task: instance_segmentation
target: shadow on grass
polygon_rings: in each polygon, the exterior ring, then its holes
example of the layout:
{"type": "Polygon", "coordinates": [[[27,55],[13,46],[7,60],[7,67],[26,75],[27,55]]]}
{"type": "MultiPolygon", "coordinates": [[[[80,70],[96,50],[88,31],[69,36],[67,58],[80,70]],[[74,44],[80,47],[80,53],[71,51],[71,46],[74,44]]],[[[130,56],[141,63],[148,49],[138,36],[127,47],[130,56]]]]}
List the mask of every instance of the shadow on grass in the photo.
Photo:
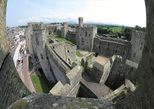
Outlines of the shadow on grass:
{"type": "Polygon", "coordinates": [[[76,43],[72,41],[70,41],[66,39],[61,37],[62,36],[56,35],[50,35],[50,37],[53,37],[58,39],[60,43],[61,42],[66,42],[72,44],[74,44],[75,46],[76,43]]]}
{"type": "MultiPolygon", "coordinates": [[[[56,83],[52,83],[48,81],[44,74],[42,69],[40,67],[39,71],[41,75],[42,76],[34,76],[34,78],[36,78],[34,82],[39,93],[40,92],[45,93],[49,93],[49,92],[51,89],[55,84],[56,83]]],[[[34,80],[34,79],[33,78],[33,80],[34,80]]]]}
{"type": "MultiPolygon", "coordinates": [[[[33,81],[38,92],[43,93],[49,93],[49,92],[51,89],[55,84],[56,83],[50,83],[46,78],[44,74],[40,72],[42,76],[38,75],[40,76],[32,76],[33,81]]],[[[41,72],[41,69],[40,70],[41,72]]]]}

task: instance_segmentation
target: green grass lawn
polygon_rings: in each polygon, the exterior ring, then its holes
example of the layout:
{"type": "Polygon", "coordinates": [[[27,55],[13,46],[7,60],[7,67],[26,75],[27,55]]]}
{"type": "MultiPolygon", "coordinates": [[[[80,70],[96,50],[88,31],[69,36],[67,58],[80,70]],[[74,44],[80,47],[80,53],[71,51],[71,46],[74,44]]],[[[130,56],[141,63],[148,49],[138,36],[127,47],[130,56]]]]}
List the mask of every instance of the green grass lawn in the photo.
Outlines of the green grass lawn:
{"type": "MultiPolygon", "coordinates": [[[[122,27],[120,26],[116,26],[114,27],[110,27],[108,28],[112,29],[113,32],[117,32],[122,31],[122,27]]],[[[107,29],[107,27],[102,27],[103,29],[107,29]]]]}
{"type": "Polygon", "coordinates": [[[56,36],[54,35],[50,35],[50,37],[52,37],[56,38],[56,36]]]}
{"type": "Polygon", "coordinates": [[[92,59],[92,54],[86,57],[88,57],[88,58],[92,59]]]}
{"type": "Polygon", "coordinates": [[[51,90],[50,89],[47,85],[43,77],[41,76],[32,76],[33,81],[38,92],[43,93],[47,93],[51,90]]]}
{"type": "Polygon", "coordinates": [[[83,55],[78,52],[76,52],[76,54],[78,57],[82,57],[83,55]]]}
{"type": "Polygon", "coordinates": [[[66,42],[71,44],[75,44],[75,42],[69,41],[68,40],[57,35],[50,35],[50,37],[52,37],[57,38],[59,42],[66,42]]]}
{"type": "Polygon", "coordinates": [[[111,28],[113,31],[114,32],[122,31],[122,27],[113,27],[111,28]]]}

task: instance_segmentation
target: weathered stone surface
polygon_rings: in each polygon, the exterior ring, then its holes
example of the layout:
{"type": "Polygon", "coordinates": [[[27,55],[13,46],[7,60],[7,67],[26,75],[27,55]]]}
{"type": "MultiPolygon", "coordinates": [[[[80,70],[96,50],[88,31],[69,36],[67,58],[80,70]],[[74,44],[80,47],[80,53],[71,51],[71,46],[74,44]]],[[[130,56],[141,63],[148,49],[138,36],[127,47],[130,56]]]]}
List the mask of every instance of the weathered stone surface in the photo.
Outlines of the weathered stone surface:
{"type": "Polygon", "coordinates": [[[131,50],[129,56],[130,54],[130,60],[135,61],[133,62],[139,63],[142,56],[142,53],[145,41],[145,32],[137,31],[132,31],[131,46],[131,50]]]}
{"type": "Polygon", "coordinates": [[[6,27],[5,29],[6,25],[6,10],[7,0],[1,0],[0,3],[0,67],[2,64],[4,59],[8,53],[9,51],[9,47],[7,43],[6,42],[6,27]]]}
{"type": "Polygon", "coordinates": [[[7,107],[11,104],[18,99],[20,99],[24,94],[27,90],[26,88],[20,79],[16,70],[13,62],[12,57],[9,53],[9,46],[6,42],[7,38],[6,37],[6,10],[7,0],[0,0],[0,107],[1,109],[5,109],[7,107]]]}
{"type": "Polygon", "coordinates": [[[129,109],[153,109],[154,105],[154,84],[153,86],[154,80],[154,0],[145,0],[146,5],[146,9],[147,25],[147,30],[145,40],[145,44],[144,46],[142,58],[137,71],[136,74],[136,78],[139,82],[139,85],[136,90],[133,94],[127,97],[116,105],[120,109],[124,109],[122,108],[129,109]]]}
{"type": "Polygon", "coordinates": [[[33,94],[17,101],[11,105],[11,106],[7,108],[10,109],[15,109],[13,108],[20,109],[82,109],[80,108],[85,109],[116,109],[111,102],[107,101],[104,101],[96,99],[80,98],[72,98],[66,97],[68,98],[62,97],[57,97],[50,94],[44,94],[36,93],[34,94],[33,94]]]}
{"type": "Polygon", "coordinates": [[[5,59],[1,67],[0,72],[0,108],[4,109],[14,102],[15,101],[23,97],[24,95],[24,93],[29,92],[20,79],[16,70],[10,54],[8,54],[5,59]]]}

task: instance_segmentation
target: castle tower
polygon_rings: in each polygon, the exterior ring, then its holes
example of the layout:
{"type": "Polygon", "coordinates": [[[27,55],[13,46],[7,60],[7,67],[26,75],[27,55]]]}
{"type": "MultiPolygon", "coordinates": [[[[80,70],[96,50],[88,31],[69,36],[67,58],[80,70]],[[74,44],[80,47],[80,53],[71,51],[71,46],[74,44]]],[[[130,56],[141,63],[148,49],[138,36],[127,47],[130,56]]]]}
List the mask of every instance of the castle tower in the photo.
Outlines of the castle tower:
{"type": "Polygon", "coordinates": [[[62,37],[66,38],[67,32],[67,22],[63,22],[63,36],[62,37]]]}
{"type": "Polygon", "coordinates": [[[28,28],[26,30],[26,41],[28,49],[28,52],[31,54],[33,54],[32,41],[33,31],[32,27],[32,23],[28,23],[28,28]]]}
{"type": "Polygon", "coordinates": [[[50,68],[48,57],[46,53],[45,43],[46,37],[46,33],[44,24],[42,22],[40,23],[34,23],[32,24],[33,30],[33,36],[32,40],[33,44],[32,42],[33,46],[34,54],[36,54],[39,60],[43,71],[45,75],[48,80],[49,81],[53,83],[57,82],[56,81],[53,74],[52,73],[51,69],[50,68]]]}
{"type": "Polygon", "coordinates": [[[83,17],[79,17],[79,27],[83,27],[83,17]]]}
{"type": "Polygon", "coordinates": [[[130,60],[135,61],[133,62],[139,63],[142,56],[142,52],[144,47],[145,37],[145,32],[139,31],[134,31],[136,30],[132,31],[131,44],[130,60]]]}

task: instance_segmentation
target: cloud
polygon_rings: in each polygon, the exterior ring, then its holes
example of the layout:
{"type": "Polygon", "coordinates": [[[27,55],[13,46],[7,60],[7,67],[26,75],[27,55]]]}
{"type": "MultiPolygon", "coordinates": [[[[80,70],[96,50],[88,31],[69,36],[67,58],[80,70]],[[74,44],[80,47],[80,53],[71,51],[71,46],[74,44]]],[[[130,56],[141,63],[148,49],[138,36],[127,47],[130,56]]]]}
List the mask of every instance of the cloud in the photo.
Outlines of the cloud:
{"type": "Polygon", "coordinates": [[[18,20],[18,23],[19,25],[26,24],[29,22],[43,22],[41,21],[45,22],[49,22],[47,23],[54,22],[63,22],[72,21],[76,22],[77,21],[77,17],[73,16],[67,16],[53,15],[44,15],[42,16],[35,16],[29,17],[25,19],[18,20]]]}
{"type": "Polygon", "coordinates": [[[58,22],[75,21],[77,22],[78,17],[84,17],[84,22],[92,22],[109,23],[125,25],[129,26],[133,26],[137,25],[142,26],[146,26],[146,20],[145,5],[144,0],[85,0],[83,3],[83,0],[57,0],[53,2],[54,1],[48,0],[38,0],[36,3],[29,0],[24,0],[25,3],[33,9],[33,13],[29,12],[32,16],[28,15],[28,14],[24,17],[20,17],[23,18],[19,20],[16,22],[20,25],[25,24],[29,22],[41,22],[39,21],[48,22],[58,22]]]}
{"type": "Polygon", "coordinates": [[[92,21],[108,23],[113,23],[122,24],[130,26],[140,25],[141,26],[145,26],[146,24],[146,15],[145,11],[144,0],[89,0],[88,4],[85,8],[82,13],[79,13],[86,19],[84,20],[92,21]]]}

